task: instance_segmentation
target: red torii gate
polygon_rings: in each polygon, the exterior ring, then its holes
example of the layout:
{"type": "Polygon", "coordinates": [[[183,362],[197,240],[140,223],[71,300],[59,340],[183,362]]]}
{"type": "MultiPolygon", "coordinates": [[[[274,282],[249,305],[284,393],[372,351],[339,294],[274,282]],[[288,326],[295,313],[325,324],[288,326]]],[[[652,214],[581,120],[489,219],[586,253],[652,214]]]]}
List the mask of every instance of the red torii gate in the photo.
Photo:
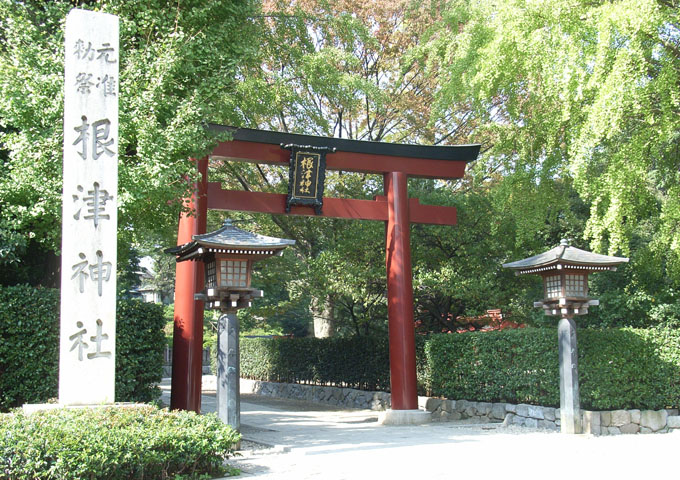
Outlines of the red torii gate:
{"type": "MultiPolygon", "coordinates": [[[[383,174],[385,195],[370,200],[323,198],[323,217],[386,221],[386,257],[391,390],[392,410],[417,410],[417,392],[412,279],[409,226],[411,222],[444,225],[456,225],[456,209],[452,207],[421,205],[417,199],[408,199],[407,180],[409,176],[426,178],[449,179],[463,177],[466,164],[476,159],[480,145],[444,146],[427,146],[383,143],[311,136],[210,125],[214,131],[231,131],[234,140],[219,143],[211,155],[229,160],[289,166],[290,152],[280,147],[289,144],[336,148],[335,153],[327,153],[325,169],[383,174]]],[[[203,302],[194,300],[194,294],[203,290],[204,276],[202,262],[178,262],[176,268],[171,408],[199,411],[201,401],[203,302]]],[[[180,215],[177,245],[190,242],[193,235],[205,233],[207,209],[244,211],[286,215],[286,194],[222,190],[221,184],[207,181],[208,157],[196,161],[200,175],[194,194],[184,203],[196,213],[180,215]]],[[[289,215],[315,215],[314,209],[306,206],[292,206],[289,215]]]]}

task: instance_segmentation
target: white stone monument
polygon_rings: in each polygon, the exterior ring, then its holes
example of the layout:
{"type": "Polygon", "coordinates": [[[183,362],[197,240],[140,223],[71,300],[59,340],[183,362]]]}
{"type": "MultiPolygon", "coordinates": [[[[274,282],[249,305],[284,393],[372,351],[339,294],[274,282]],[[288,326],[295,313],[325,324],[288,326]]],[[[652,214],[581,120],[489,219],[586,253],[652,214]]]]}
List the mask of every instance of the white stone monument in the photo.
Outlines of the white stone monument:
{"type": "Polygon", "coordinates": [[[59,374],[59,403],[63,405],[85,405],[113,403],[115,392],[116,296],[118,148],[119,24],[118,16],[74,8],[66,18],[65,49],[63,187],[62,233],[61,324],[59,374]]]}

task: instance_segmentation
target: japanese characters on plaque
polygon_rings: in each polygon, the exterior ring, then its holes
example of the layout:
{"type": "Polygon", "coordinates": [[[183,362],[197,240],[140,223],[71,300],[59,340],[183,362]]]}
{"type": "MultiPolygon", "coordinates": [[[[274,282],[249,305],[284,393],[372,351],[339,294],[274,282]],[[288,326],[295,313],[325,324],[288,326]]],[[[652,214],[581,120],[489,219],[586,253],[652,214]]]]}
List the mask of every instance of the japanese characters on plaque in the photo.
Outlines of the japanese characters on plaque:
{"type": "Polygon", "coordinates": [[[115,391],[115,335],[117,232],[118,136],[119,70],[119,17],[103,13],[74,9],[67,15],[65,39],[63,187],[62,232],[61,315],[59,398],[61,404],[90,404],[113,403],[115,391]]]}
{"type": "Polygon", "coordinates": [[[291,206],[300,205],[313,207],[317,216],[322,213],[326,163],[326,152],[334,153],[336,148],[324,147],[307,146],[288,144],[281,147],[291,151],[289,171],[289,185],[286,203],[286,213],[290,212],[291,206]]]}

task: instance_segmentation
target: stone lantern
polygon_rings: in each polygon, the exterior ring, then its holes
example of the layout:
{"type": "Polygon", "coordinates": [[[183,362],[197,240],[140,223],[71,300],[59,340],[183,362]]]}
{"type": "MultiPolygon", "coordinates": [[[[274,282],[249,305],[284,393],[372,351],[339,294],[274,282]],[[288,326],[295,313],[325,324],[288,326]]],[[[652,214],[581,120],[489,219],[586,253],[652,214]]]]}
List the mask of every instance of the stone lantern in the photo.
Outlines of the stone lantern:
{"type": "Polygon", "coordinates": [[[265,236],[245,231],[235,227],[228,218],[219,230],[204,234],[194,235],[191,242],[164,250],[176,256],[177,262],[186,261],[200,261],[204,262],[205,287],[202,292],[195,294],[195,299],[203,301],[206,309],[218,310],[222,312],[218,322],[217,363],[217,415],[236,430],[240,430],[240,397],[239,380],[240,376],[239,331],[239,322],[236,313],[238,309],[250,307],[252,299],[264,296],[262,291],[251,287],[251,275],[254,262],[268,257],[281,255],[284,248],[295,244],[294,240],[283,239],[265,236]]]}
{"type": "Polygon", "coordinates": [[[559,316],[558,331],[560,379],[560,398],[561,432],[566,433],[581,433],[581,421],[578,378],[578,357],[576,327],[572,317],[587,314],[589,306],[599,305],[599,301],[588,296],[588,274],[600,271],[615,271],[617,265],[628,262],[628,258],[601,255],[571,247],[566,240],[561,240],[560,245],[548,251],[538,255],[502,265],[516,271],[516,275],[537,274],[543,278],[544,296],[542,301],[533,303],[535,307],[542,307],[548,316],[559,316]]]}

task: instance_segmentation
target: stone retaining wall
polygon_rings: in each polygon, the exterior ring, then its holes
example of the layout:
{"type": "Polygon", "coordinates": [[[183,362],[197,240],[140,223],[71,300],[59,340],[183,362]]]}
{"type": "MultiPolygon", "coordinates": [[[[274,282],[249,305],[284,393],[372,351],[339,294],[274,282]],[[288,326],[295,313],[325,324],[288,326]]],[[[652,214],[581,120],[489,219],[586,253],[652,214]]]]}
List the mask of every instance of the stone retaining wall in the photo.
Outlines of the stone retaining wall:
{"type": "MultiPolygon", "coordinates": [[[[556,408],[521,404],[478,402],[427,397],[418,397],[419,408],[432,412],[432,421],[464,421],[476,423],[499,423],[552,430],[560,430],[560,409],[556,408]]],[[[269,382],[241,379],[241,393],[251,393],[267,396],[303,400],[350,408],[385,410],[391,407],[391,395],[385,392],[370,392],[346,388],[269,382]]],[[[680,416],[677,409],[655,410],[582,411],[584,433],[599,435],[616,435],[620,434],[666,432],[673,430],[680,432],[680,416]]]]}
{"type": "Polygon", "coordinates": [[[338,387],[268,382],[254,380],[240,379],[241,393],[252,393],[265,396],[302,400],[350,408],[381,410],[389,409],[391,405],[391,394],[384,392],[374,392],[338,387]]]}

